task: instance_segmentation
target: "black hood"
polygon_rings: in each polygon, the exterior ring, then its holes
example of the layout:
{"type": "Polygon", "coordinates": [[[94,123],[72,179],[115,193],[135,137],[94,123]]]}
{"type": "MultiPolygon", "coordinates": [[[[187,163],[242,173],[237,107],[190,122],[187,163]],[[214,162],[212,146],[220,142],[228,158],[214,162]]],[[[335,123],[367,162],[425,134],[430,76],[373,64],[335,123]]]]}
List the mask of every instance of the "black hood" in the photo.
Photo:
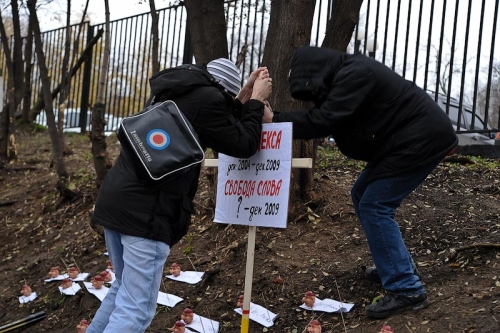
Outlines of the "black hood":
{"type": "Polygon", "coordinates": [[[289,81],[290,91],[292,97],[298,100],[309,101],[314,101],[316,104],[321,103],[325,100],[330,90],[331,85],[336,74],[343,64],[348,55],[331,49],[307,46],[298,48],[294,54],[291,61],[289,81]]]}
{"type": "Polygon", "coordinates": [[[160,100],[173,99],[186,93],[198,87],[207,86],[217,86],[215,80],[205,68],[197,65],[186,64],[173,68],[168,68],[157,73],[149,79],[152,95],[155,96],[155,100],[160,100]]]}

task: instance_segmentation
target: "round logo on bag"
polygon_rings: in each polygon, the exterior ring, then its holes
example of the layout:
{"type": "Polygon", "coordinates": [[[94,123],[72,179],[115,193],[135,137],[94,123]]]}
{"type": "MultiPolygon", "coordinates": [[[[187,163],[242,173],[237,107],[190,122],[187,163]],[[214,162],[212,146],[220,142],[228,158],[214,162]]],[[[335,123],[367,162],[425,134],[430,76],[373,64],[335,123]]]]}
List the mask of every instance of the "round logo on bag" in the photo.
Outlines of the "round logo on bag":
{"type": "Polygon", "coordinates": [[[165,131],[161,129],[152,129],[147,135],[147,141],[150,146],[154,149],[158,150],[162,150],[168,147],[170,143],[170,138],[169,134],[165,131]]]}

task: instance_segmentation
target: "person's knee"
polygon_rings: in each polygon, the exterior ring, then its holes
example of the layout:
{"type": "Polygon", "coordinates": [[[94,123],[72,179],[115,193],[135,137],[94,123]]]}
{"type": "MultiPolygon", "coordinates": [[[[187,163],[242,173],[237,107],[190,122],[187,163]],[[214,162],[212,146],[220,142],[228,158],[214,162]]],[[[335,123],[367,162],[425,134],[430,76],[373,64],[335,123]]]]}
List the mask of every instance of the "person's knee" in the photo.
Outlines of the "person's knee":
{"type": "Polygon", "coordinates": [[[365,199],[366,200],[360,200],[360,202],[358,204],[358,209],[361,211],[366,213],[367,214],[372,214],[379,210],[380,210],[380,206],[375,202],[373,201],[369,201],[365,199]]]}
{"type": "Polygon", "coordinates": [[[372,201],[362,200],[358,203],[358,209],[360,216],[362,216],[364,221],[365,220],[372,220],[376,218],[377,216],[384,215],[383,210],[384,210],[382,206],[376,202],[372,201]]]}
{"type": "Polygon", "coordinates": [[[378,201],[367,200],[364,198],[358,203],[358,212],[362,224],[365,225],[365,224],[378,223],[383,220],[393,220],[395,210],[393,208],[378,201]]]}

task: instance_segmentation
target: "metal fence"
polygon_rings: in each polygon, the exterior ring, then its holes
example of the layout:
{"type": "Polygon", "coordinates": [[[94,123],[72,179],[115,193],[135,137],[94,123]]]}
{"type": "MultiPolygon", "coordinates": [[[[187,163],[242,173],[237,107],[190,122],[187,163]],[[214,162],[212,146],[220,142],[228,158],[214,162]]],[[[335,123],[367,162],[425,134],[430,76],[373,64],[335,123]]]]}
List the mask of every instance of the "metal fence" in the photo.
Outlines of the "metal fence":
{"type": "Polygon", "coordinates": [[[404,77],[428,91],[450,116],[458,132],[489,132],[491,127],[496,130],[500,127],[499,110],[500,104],[499,85],[500,61],[494,56],[499,53],[496,47],[498,43],[497,28],[499,0],[423,0],[395,1],[365,0],[361,12],[360,21],[353,37],[354,50],[360,50],[382,62],[404,77]]]}
{"type": "MultiPolygon", "coordinates": [[[[500,90],[499,74],[500,64],[496,58],[498,5],[498,0],[475,0],[473,5],[473,0],[384,0],[365,0],[360,11],[360,20],[346,52],[363,53],[376,59],[429,92],[452,118],[453,108],[458,110],[455,123],[457,132],[490,132],[499,128],[500,90]]],[[[111,22],[111,52],[105,98],[108,114],[112,115],[110,128],[117,126],[118,118],[140,111],[149,96],[148,78],[152,75],[150,57],[152,44],[150,39],[151,17],[149,12],[111,22]]],[[[241,66],[242,80],[259,64],[262,58],[269,19],[271,0],[232,0],[225,3],[228,42],[230,57],[234,60],[244,45],[248,48],[246,59],[241,66]]],[[[160,40],[160,67],[167,68],[194,61],[186,33],[186,10],[182,4],[159,10],[160,40]]],[[[102,37],[85,60],[84,68],[73,77],[68,107],[79,108],[85,113],[95,102],[97,93],[99,72],[104,44],[102,37]]],[[[60,80],[65,28],[43,32],[44,47],[54,88],[60,80]]],[[[317,0],[310,45],[320,46],[324,37],[327,20],[331,17],[334,0],[317,0]]],[[[78,54],[104,24],[92,26],[85,23],[80,31],[78,26],[72,26],[72,38],[81,38],[73,51],[78,54]]],[[[33,65],[33,103],[41,97],[38,67],[33,65]]]]}
{"type": "MultiPolygon", "coordinates": [[[[141,110],[149,96],[148,78],[152,75],[151,54],[152,45],[151,38],[151,16],[148,12],[123,19],[110,22],[110,43],[111,49],[107,79],[104,92],[108,125],[107,129],[113,129],[117,127],[120,117],[131,115],[141,110]]],[[[85,62],[83,66],[72,79],[71,91],[68,98],[67,107],[72,109],[65,120],[65,126],[81,127],[84,132],[90,125],[91,109],[96,100],[104,45],[104,38],[99,38],[98,42],[92,48],[90,53],[85,55],[85,62]]],[[[178,65],[184,62],[191,62],[192,58],[183,59],[185,33],[186,11],[183,6],[173,6],[158,11],[160,38],[159,48],[160,66],[164,68],[178,65]]],[[[60,81],[64,46],[65,28],[43,32],[44,49],[49,65],[52,87],[53,91],[60,81]]],[[[78,36],[79,40],[76,47],[72,45],[71,53],[80,56],[85,46],[99,31],[105,29],[104,23],[93,26],[87,23],[82,26],[75,25],[71,27],[72,40],[78,36]]],[[[33,88],[32,104],[41,98],[39,71],[38,66],[33,66],[33,88]]]]}

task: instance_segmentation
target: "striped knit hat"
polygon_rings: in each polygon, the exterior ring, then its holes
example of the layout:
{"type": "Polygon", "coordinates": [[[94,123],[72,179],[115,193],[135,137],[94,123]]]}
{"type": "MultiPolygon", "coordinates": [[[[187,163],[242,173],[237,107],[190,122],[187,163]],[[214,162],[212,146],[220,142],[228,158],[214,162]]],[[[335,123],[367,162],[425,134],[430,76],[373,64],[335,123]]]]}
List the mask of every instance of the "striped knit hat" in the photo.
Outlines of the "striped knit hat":
{"type": "Polygon", "coordinates": [[[210,61],[207,66],[207,70],[226,91],[234,96],[238,94],[241,88],[241,84],[240,71],[233,62],[228,59],[224,58],[221,58],[210,61]]]}

